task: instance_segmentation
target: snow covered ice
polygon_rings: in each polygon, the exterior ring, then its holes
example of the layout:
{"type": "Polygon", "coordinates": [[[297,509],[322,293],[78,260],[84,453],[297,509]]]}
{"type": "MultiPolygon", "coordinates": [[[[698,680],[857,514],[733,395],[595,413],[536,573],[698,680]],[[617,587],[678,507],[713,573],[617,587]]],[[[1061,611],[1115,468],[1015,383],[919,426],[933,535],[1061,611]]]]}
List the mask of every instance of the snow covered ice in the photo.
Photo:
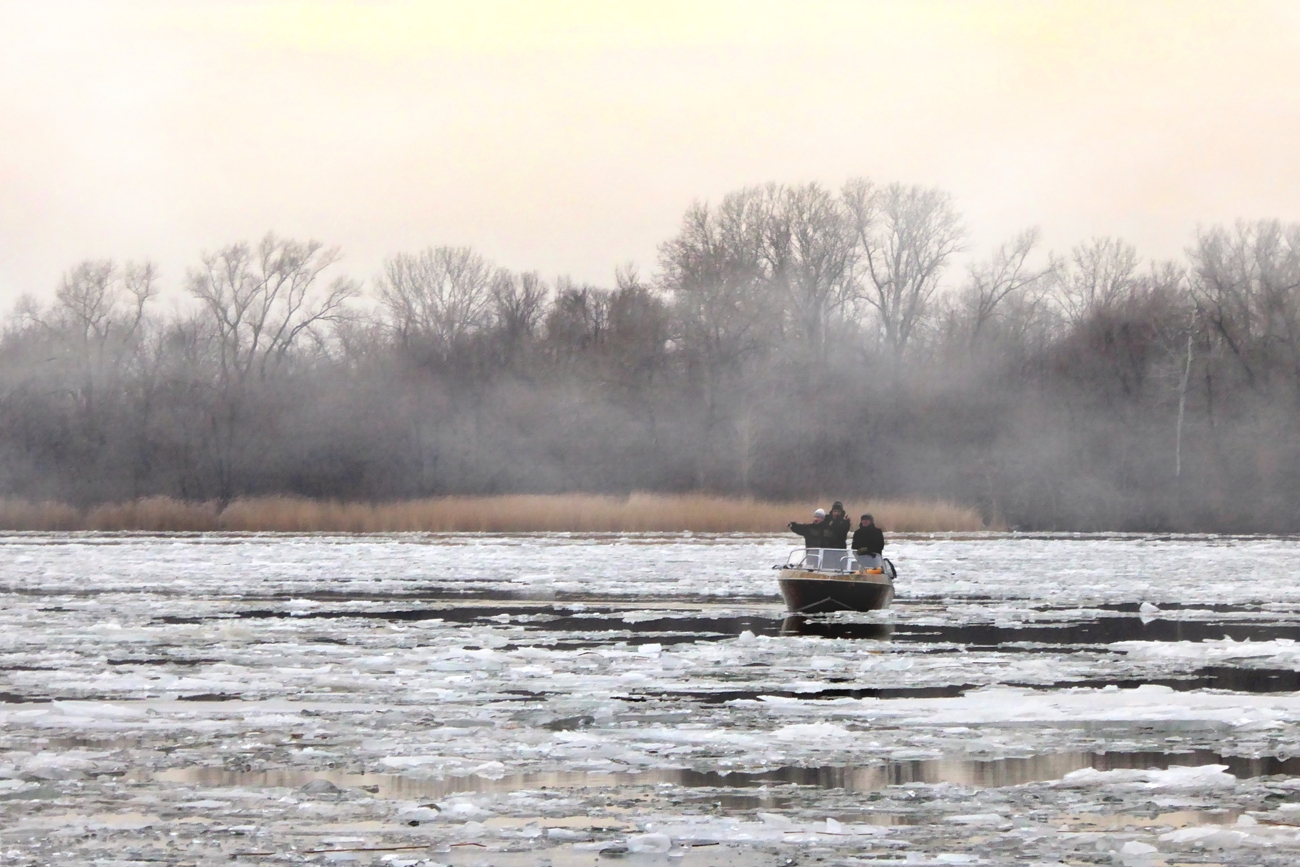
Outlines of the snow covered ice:
{"type": "Polygon", "coordinates": [[[887,552],[901,569],[892,611],[806,620],[785,617],[772,568],[793,547],[786,538],[674,535],[364,536],[7,534],[0,546],[0,864],[273,863],[468,864],[785,864],[790,862],[936,864],[1174,863],[1295,864],[1300,857],[1300,739],[1300,542],[1273,538],[983,535],[894,537],[887,552]]]}

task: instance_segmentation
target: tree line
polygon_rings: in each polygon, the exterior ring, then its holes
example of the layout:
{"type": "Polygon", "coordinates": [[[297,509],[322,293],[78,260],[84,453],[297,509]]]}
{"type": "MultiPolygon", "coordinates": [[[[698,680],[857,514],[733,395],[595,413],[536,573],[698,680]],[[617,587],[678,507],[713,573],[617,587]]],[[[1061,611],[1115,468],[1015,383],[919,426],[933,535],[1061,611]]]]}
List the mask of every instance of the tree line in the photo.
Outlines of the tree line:
{"type": "Polygon", "coordinates": [[[782,499],[813,494],[943,498],[975,506],[991,521],[1029,529],[1291,531],[1300,530],[1300,225],[1267,220],[1201,229],[1178,261],[1146,262],[1121,238],[1095,238],[1064,252],[1042,250],[1037,230],[1028,229],[987,251],[971,250],[956,204],[941,190],[855,179],[836,190],[817,184],[756,186],[689,207],[650,274],[621,268],[607,287],[501,268],[470,248],[436,247],[391,255],[367,285],[343,273],[338,249],[273,235],[203,253],[183,277],[181,301],[161,299],[159,270],[149,263],[81,262],[64,273],[51,298],[24,297],[0,334],[0,495],[89,505],[155,495],[220,502],[267,493],[371,501],[456,494],[693,491],[782,499]]]}

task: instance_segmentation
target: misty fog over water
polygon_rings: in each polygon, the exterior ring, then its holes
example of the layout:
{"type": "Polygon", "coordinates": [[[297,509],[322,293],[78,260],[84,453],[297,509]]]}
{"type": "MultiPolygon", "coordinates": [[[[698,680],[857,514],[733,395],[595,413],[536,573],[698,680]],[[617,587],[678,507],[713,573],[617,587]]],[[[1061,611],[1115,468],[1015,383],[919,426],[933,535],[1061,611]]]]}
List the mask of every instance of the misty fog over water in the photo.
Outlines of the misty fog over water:
{"type": "Polygon", "coordinates": [[[276,493],[354,500],[523,492],[699,491],[780,499],[806,495],[943,498],[979,508],[988,521],[1030,529],[1201,530],[1295,532],[1300,518],[1300,225],[1265,221],[1202,228],[1179,261],[1150,262],[1121,238],[1094,238],[1067,250],[1042,250],[1032,228],[993,249],[969,249],[958,206],[942,190],[857,180],[836,191],[815,184],[753,186],[689,209],[650,270],[623,269],[604,287],[500,268],[470,248],[433,247],[392,254],[381,273],[363,281],[347,276],[339,252],[316,242],[269,236],[197,254],[186,275],[161,275],[149,263],[73,262],[52,292],[35,292],[8,318],[0,343],[0,496],[89,504],[159,495],[206,501],[276,493]],[[163,288],[180,290],[180,304],[158,298],[163,288]]]}

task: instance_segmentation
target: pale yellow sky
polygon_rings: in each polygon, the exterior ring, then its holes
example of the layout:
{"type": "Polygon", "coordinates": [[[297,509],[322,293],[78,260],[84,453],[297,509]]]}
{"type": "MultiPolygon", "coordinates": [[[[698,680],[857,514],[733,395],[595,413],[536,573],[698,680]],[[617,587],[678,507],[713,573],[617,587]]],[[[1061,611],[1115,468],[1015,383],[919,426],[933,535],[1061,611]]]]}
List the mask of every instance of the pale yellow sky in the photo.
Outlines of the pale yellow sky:
{"type": "Polygon", "coordinates": [[[470,244],[502,264],[608,283],[615,266],[631,260],[647,271],[687,205],[754,182],[817,180],[835,186],[852,175],[940,186],[956,195],[978,251],[1027,225],[1041,225],[1047,243],[1060,250],[1092,235],[1121,234],[1147,257],[1177,256],[1198,224],[1267,216],[1300,219],[1300,2],[978,2],[849,2],[842,0],[711,2],[381,2],[37,2],[0,0],[0,303],[25,292],[48,293],[66,267],[85,257],[152,257],[174,286],[201,250],[273,230],[341,245],[353,274],[369,278],[387,253],[440,244],[470,244]]]}

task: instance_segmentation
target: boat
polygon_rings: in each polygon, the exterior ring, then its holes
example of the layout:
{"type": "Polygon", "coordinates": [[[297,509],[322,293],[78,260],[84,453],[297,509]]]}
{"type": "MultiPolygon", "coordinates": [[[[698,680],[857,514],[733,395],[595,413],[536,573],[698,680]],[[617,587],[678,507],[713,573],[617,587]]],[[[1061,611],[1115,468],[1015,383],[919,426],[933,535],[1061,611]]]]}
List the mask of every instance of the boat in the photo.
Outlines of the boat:
{"type": "Polygon", "coordinates": [[[785,564],[780,566],[779,586],[787,607],[792,614],[818,614],[839,611],[871,611],[887,608],[893,600],[896,569],[890,560],[877,556],[859,556],[843,549],[800,548],[791,552],[785,564]]]}

